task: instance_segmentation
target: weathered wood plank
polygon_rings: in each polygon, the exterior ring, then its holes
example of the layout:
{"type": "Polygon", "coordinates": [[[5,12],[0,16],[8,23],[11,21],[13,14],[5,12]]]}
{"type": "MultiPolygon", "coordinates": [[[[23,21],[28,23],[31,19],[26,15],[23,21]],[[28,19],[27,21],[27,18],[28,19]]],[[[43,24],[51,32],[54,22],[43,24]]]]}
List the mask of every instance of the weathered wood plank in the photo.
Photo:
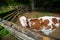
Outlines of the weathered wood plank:
{"type": "Polygon", "coordinates": [[[14,14],[13,13],[17,12],[15,11],[10,14],[2,18],[5,19],[10,16],[14,14]]]}
{"type": "Polygon", "coordinates": [[[33,38],[29,37],[26,35],[20,32],[15,29],[14,30],[14,26],[13,28],[8,26],[6,26],[6,24],[1,23],[3,27],[7,29],[8,31],[17,36],[19,40],[20,40],[20,38],[24,40],[35,40],[33,38]]]}
{"type": "MultiPolygon", "coordinates": [[[[3,21],[2,22],[2,26],[4,27],[18,37],[19,40],[20,38],[24,40],[43,40],[43,38],[48,36],[43,35],[38,32],[37,32],[28,28],[23,28],[24,27],[19,26],[11,22],[9,22],[5,20],[3,21]]],[[[53,40],[53,38],[50,37],[49,40],[51,39],[53,40]]],[[[48,37],[49,37],[49,36],[48,37]]],[[[54,40],[55,40],[55,39],[54,40]]]]}

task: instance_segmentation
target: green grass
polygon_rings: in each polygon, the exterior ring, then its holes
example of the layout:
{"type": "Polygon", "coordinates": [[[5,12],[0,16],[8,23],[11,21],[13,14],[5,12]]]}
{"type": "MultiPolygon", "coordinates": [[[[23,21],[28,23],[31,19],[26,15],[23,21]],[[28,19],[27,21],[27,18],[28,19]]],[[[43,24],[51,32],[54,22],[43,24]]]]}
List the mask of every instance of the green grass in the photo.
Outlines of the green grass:
{"type": "Polygon", "coordinates": [[[9,40],[19,40],[10,33],[8,33],[8,34],[0,38],[4,40],[6,39],[9,40]]]}
{"type": "Polygon", "coordinates": [[[2,37],[8,34],[9,33],[5,28],[1,26],[1,23],[0,25],[0,37],[2,37]]]}
{"type": "Polygon", "coordinates": [[[6,39],[13,40],[19,40],[15,37],[14,37],[12,33],[8,32],[5,28],[1,26],[1,23],[0,26],[0,38],[4,40],[6,39]]]}
{"type": "Polygon", "coordinates": [[[3,29],[5,28],[0,25],[0,31],[3,29]]]}
{"type": "Polygon", "coordinates": [[[2,37],[8,34],[9,33],[6,29],[2,29],[0,32],[0,37],[2,37]]]}

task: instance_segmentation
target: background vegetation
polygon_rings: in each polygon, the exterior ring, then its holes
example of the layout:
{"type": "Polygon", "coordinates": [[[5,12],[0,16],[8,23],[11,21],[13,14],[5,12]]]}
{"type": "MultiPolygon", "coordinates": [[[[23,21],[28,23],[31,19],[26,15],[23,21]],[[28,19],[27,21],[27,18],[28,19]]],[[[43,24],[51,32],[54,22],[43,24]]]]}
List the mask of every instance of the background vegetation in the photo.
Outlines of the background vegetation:
{"type": "MultiPolygon", "coordinates": [[[[4,7],[7,6],[15,6],[15,7],[18,6],[19,8],[19,5],[24,5],[26,7],[32,9],[30,10],[35,9],[36,11],[36,9],[40,11],[47,12],[55,12],[60,13],[60,0],[0,0],[0,11],[2,9],[6,9],[4,7]],[[3,7],[2,7],[2,6],[3,6],[3,7]]],[[[11,9],[8,9],[8,7],[7,8],[7,10],[9,10],[11,9]]]]}
{"type": "Polygon", "coordinates": [[[0,40],[17,40],[17,38],[16,38],[11,34],[13,33],[9,33],[5,28],[0,25],[0,40]]]}

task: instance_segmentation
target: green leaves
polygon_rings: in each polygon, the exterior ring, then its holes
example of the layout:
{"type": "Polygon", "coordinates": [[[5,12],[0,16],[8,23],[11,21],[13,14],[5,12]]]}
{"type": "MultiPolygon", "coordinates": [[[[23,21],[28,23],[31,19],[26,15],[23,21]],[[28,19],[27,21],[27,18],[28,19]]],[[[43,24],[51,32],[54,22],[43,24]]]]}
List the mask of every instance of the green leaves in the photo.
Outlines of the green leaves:
{"type": "Polygon", "coordinates": [[[0,25],[0,37],[2,37],[9,33],[6,29],[3,29],[5,28],[0,25]]]}
{"type": "Polygon", "coordinates": [[[0,24],[0,32],[3,28],[4,29],[0,24]]]}
{"type": "Polygon", "coordinates": [[[6,29],[2,29],[0,32],[0,37],[2,37],[8,34],[9,33],[6,29]]]}
{"type": "Polygon", "coordinates": [[[4,39],[10,40],[8,39],[13,40],[19,40],[17,38],[12,35],[12,33],[10,33],[5,29],[3,29],[5,28],[1,26],[1,23],[0,26],[0,39],[6,40],[4,39]]]}

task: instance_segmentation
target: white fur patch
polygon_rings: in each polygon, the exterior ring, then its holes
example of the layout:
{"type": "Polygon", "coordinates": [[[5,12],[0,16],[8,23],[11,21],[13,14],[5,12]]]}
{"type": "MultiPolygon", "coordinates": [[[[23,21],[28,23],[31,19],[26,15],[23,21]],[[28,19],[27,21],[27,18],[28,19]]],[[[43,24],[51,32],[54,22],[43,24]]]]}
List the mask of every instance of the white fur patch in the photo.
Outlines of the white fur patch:
{"type": "Polygon", "coordinates": [[[21,25],[24,27],[28,26],[27,25],[26,17],[25,16],[21,16],[23,17],[20,17],[19,22],[20,20],[21,25]]]}
{"type": "Polygon", "coordinates": [[[52,29],[46,30],[45,27],[41,30],[45,35],[48,35],[54,31],[52,29]]]}

